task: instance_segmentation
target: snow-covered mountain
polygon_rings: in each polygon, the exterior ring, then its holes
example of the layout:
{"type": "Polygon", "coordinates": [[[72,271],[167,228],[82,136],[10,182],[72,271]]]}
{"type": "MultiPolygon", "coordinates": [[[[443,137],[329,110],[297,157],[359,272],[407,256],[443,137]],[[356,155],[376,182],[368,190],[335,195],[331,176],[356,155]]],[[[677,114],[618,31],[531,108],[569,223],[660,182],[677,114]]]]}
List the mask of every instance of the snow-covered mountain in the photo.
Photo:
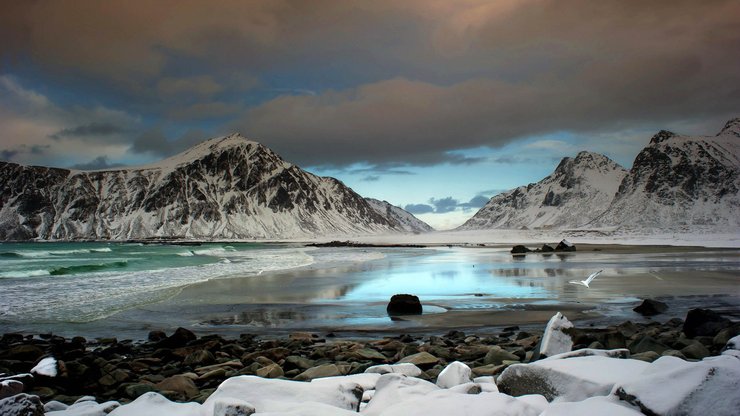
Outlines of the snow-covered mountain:
{"type": "Polygon", "coordinates": [[[616,228],[627,231],[730,231],[740,229],[740,118],[730,120],[716,136],[690,136],[661,131],[652,137],[649,144],[637,156],[629,173],[605,156],[582,151],[575,159],[564,158],[553,173],[538,183],[520,187],[493,197],[487,204],[460,228],[465,229],[507,228],[616,228]]]}
{"type": "Polygon", "coordinates": [[[603,155],[587,152],[581,152],[574,158],[564,157],[553,173],[539,182],[520,187],[495,196],[459,229],[484,229],[488,228],[529,229],[557,228],[572,227],[587,223],[607,209],[622,180],[627,173],[620,165],[603,155]]]}
{"type": "Polygon", "coordinates": [[[638,154],[629,173],[622,182],[609,209],[593,222],[594,226],[618,225],[625,229],[642,229],[649,228],[680,231],[685,230],[730,230],[740,228],[740,117],[729,121],[716,136],[694,136],[680,135],[667,131],[661,131],[652,137],[649,145],[638,154]]]}
{"type": "Polygon", "coordinates": [[[381,214],[366,200],[336,179],[313,175],[284,160],[265,146],[236,134],[208,140],[180,154],[155,164],[141,167],[99,171],[83,171],[29,166],[0,162],[0,240],[141,239],[157,237],[203,239],[284,238],[402,232],[407,228],[395,218],[381,214]]]}
{"type": "Polygon", "coordinates": [[[434,231],[434,229],[426,223],[420,220],[410,213],[403,209],[393,205],[386,201],[382,201],[371,198],[364,198],[376,212],[388,219],[395,222],[399,227],[408,232],[417,233],[421,233],[434,231]]]}

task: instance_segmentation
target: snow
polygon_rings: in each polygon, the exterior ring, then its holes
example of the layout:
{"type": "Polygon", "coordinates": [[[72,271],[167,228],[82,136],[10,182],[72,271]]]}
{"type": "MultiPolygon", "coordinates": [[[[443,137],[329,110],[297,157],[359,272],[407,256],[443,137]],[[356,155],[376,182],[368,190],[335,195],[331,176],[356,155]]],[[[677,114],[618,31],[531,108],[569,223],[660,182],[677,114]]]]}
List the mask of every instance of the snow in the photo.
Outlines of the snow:
{"type": "Polygon", "coordinates": [[[561,402],[552,404],[542,412],[540,416],[634,416],[641,416],[642,413],[632,408],[620,404],[606,397],[600,396],[589,398],[579,402],[561,402]]]}
{"type": "MultiPolygon", "coordinates": [[[[126,405],[117,408],[108,414],[111,416],[204,416],[201,412],[201,405],[194,403],[178,403],[172,402],[160,394],[154,392],[150,392],[142,395],[132,402],[126,405]]],[[[70,413],[54,415],[52,416],[83,416],[70,413]]]]}
{"type": "Polygon", "coordinates": [[[406,416],[413,415],[436,416],[466,415],[528,416],[535,416],[539,414],[538,408],[513,397],[498,393],[482,393],[474,395],[454,393],[445,390],[434,392],[409,400],[398,403],[389,403],[380,416],[406,416]]]}
{"type": "Polygon", "coordinates": [[[562,330],[573,327],[573,324],[564,316],[559,311],[550,319],[543,334],[539,351],[541,356],[551,356],[571,351],[573,344],[571,337],[562,330]]]}
{"type": "Polygon", "coordinates": [[[729,340],[725,346],[724,349],[725,351],[730,350],[740,350],[740,335],[737,335],[729,340]]]}
{"type": "Polygon", "coordinates": [[[422,371],[415,365],[411,363],[403,363],[399,364],[387,364],[371,366],[365,370],[365,373],[376,373],[381,374],[394,373],[406,375],[412,377],[418,377],[422,371]]]}
{"type": "Polygon", "coordinates": [[[421,397],[425,397],[428,393],[439,390],[439,387],[429,382],[420,379],[408,377],[398,374],[386,374],[381,376],[376,386],[376,391],[373,398],[363,410],[362,413],[367,416],[380,416],[390,404],[394,404],[415,399],[421,397]]]}
{"type": "Polygon", "coordinates": [[[436,384],[441,388],[447,389],[470,382],[471,380],[472,370],[465,364],[459,361],[454,361],[442,370],[438,376],[436,384]]]}
{"type": "Polygon", "coordinates": [[[46,357],[41,360],[36,366],[32,368],[30,372],[34,374],[50,377],[57,377],[57,360],[52,357],[46,357]]]}
{"type": "Polygon", "coordinates": [[[50,416],[105,416],[109,414],[115,414],[111,412],[120,406],[120,403],[113,401],[106,402],[98,404],[96,401],[77,401],[72,405],[60,410],[54,411],[46,411],[45,415],[50,416]]]}

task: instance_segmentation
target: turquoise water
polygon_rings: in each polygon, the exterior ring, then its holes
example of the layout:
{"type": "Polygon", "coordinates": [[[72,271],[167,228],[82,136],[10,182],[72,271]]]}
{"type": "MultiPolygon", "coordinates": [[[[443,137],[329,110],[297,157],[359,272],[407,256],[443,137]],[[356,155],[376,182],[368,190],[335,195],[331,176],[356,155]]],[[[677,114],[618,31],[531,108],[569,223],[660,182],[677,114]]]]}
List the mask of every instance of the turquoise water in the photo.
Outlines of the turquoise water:
{"type": "Polygon", "coordinates": [[[195,246],[130,243],[2,243],[0,247],[0,322],[85,322],[101,318],[122,310],[164,299],[175,294],[183,287],[195,283],[221,277],[258,275],[266,271],[294,268],[312,263],[313,259],[304,248],[247,243],[221,244],[204,244],[195,246]]]}

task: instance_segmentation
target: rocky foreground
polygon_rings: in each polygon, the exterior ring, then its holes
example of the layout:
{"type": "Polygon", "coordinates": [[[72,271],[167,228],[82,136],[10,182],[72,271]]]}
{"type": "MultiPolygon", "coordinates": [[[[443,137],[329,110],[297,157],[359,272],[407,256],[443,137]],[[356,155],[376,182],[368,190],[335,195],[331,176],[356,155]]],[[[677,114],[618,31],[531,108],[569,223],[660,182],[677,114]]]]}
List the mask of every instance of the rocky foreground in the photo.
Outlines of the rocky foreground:
{"type": "Polygon", "coordinates": [[[67,339],[52,335],[28,336],[6,333],[0,340],[0,414],[4,416],[25,415],[91,416],[176,415],[348,415],[358,412],[369,415],[564,415],[591,414],[632,415],[736,415],[740,405],[740,325],[708,310],[691,310],[685,320],[675,319],[662,323],[639,324],[628,322],[608,328],[576,328],[564,317],[557,313],[542,332],[527,332],[513,326],[494,336],[484,338],[453,331],[443,336],[416,337],[404,335],[373,341],[351,341],[298,332],[285,339],[261,339],[246,334],[237,339],[225,339],[216,335],[198,337],[182,327],[170,335],[153,331],[146,342],[75,338],[67,339]]]}

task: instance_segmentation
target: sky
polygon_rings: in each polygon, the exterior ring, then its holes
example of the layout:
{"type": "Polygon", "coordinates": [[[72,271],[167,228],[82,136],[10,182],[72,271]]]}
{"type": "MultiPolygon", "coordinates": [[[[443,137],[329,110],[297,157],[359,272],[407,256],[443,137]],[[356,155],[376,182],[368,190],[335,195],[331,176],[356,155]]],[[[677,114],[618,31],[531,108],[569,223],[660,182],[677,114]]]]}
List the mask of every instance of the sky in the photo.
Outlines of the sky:
{"type": "Polygon", "coordinates": [[[238,132],[269,147],[288,160],[316,174],[334,176],[364,196],[384,200],[409,210],[439,230],[459,226],[493,195],[541,179],[553,171],[561,159],[584,149],[604,154],[626,167],[660,128],[687,134],[716,134],[728,119],[740,115],[740,2],[733,0],[598,0],[365,0],[159,1],[124,0],[2,0],[0,12],[0,160],[36,165],[97,169],[148,163],[175,154],[207,138],[238,132]]]}

